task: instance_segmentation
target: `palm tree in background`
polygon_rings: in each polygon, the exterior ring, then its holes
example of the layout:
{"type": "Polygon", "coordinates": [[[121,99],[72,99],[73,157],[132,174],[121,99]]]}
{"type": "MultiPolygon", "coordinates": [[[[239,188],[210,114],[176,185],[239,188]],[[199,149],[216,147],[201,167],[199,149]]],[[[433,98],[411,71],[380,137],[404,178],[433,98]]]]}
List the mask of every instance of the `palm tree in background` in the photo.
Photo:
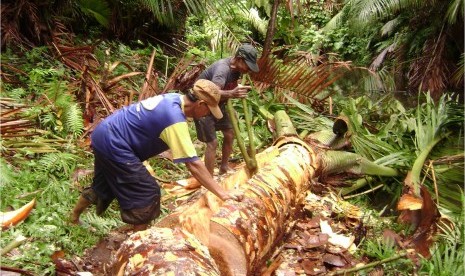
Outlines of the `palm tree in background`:
{"type": "Polygon", "coordinates": [[[103,26],[107,36],[126,41],[152,36],[154,37],[158,34],[182,28],[188,13],[202,13],[205,9],[200,0],[190,0],[186,1],[178,0],[173,1],[163,0],[134,0],[130,1],[98,0],[60,1],[50,0],[46,1],[32,0],[4,0],[1,7],[2,49],[6,46],[22,45],[28,47],[40,46],[50,42],[51,34],[56,31],[57,23],[61,27],[65,26],[69,32],[80,33],[87,33],[92,26],[103,26]]]}
{"type": "Polygon", "coordinates": [[[419,90],[430,91],[433,98],[437,100],[446,91],[452,91],[459,92],[463,91],[463,56],[464,36],[463,29],[464,7],[464,0],[437,1],[436,0],[345,0],[343,6],[327,25],[326,29],[332,29],[343,24],[349,27],[355,34],[358,30],[365,32],[372,30],[370,37],[371,42],[370,46],[377,53],[372,59],[371,69],[379,72],[388,71],[394,79],[397,90],[406,90],[415,95],[419,90]]]}

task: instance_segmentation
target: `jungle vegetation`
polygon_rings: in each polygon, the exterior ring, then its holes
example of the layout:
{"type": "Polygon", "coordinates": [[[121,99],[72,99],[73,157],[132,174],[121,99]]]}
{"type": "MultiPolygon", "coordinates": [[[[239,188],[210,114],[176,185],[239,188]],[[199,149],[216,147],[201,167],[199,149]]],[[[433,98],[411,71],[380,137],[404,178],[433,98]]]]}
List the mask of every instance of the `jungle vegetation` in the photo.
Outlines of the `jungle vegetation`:
{"type": "MultiPolygon", "coordinates": [[[[255,146],[260,150],[271,144],[273,137],[267,124],[270,114],[284,109],[290,116],[302,138],[309,133],[330,129],[335,119],[342,116],[349,121],[351,151],[379,164],[396,168],[402,173],[397,177],[375,177],[368,179],[351,179],[345,176],[326,184],[343,196],[367,192],[347,200],[367,210],[370,233],[362,243],[360,253],[374,260],[384,260],[397,252],[377,239],[384,228],[388,227],[406,235],[413,232],[411,224],[400,224],[397,219],[401,212],[395,209],[407,186],[406,175],[412,175],[410,188],[419,195],[421,186],[429,192],[441,215],[430,250],[431,256],[414,265],[404,258],[385,265],[406,267],[405,275],[463,275],[464,269],[464,109],[463,105],[464,49],[464,0],[307,0],[293,1],[267,0],[213,1],[191,0],[86,0],[72,1],[4,0],[1,4],[1,66],[0,211],[16,209],[36,197],[36,206],[25,222],[1,232],[0,247],[4,248],[18,237],[26,237],[18,252],[2,252],[1,265],[20,268],[38,275],[54,275],[55,269],[52,259],[56,254],[79,255],[114,228],[122,225],[116,205],[101,218],[89,211],[85,216],[85,227],[69,225],[68,215],[82,188],[90,184],[92,175],[92,156],[89,146],[89,136],[96,124],[115,110],[137,100],[174,89],[185,91],[204,67],[218,59],[232,54],[241,42],[253,43],[261,52],[259,64],[264,69],[246,79],[255,87],[246,101],[253,119],[255,146]]],[[[184,165],[174,165],[163,158],[149,160],[160,179],[172,180],[187,177],[184,165]]],[[[241,102],[233,102],[238,114],[245,114],[241,102]]],[[[243,140],[248,141],[247,131],[242,129],[243,140]]],[[[237,146],[234,155],[242,159],[237,146]]],[[[191,136],[195,138],[195,129],[191,128],[191,136]]]]}

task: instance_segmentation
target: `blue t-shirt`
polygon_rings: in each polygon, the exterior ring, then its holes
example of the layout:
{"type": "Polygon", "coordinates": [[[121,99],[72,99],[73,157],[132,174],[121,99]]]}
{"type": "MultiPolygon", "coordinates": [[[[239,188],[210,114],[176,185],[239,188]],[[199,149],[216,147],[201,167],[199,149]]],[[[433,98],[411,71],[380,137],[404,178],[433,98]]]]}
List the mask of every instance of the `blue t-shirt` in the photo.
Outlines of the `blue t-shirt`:
{"type": "Polygon", "coordinates": [[[167,93],[169,94],[158,95],[130,105],[119,110],[109,116],[98,125],[91,135],[92,143],[92,147],[107,158],[116,162],[127,163],[144,161],[168,149],[172,149],[173,159],[174,162],[191,162],[199,159],[197,155],[189,134],[188,127],[183,109],[184,104],[182,99],[182,95],[175,93],[167,93]]]}

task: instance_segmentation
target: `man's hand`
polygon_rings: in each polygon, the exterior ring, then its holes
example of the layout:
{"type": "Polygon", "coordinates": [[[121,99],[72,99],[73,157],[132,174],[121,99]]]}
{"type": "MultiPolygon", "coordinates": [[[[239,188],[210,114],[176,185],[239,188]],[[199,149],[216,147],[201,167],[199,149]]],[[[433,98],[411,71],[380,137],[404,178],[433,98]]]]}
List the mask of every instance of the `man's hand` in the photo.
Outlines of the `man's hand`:
{"type": "Polygon", "coordinates": [[[224,201],[230,199],[237,201],[241,201],[244,197],[243,191],[235,190],[230,190],[228,191],[224,189],[214,180],[210,174],[202,161],[199,159],[194,161],[185,163],[187,167],[197,181],[199,181],[204,187],[224,201]]]}
{"type": "Polygon", "coordinates": [[[246,97],[248,92],[252,87],[250,86],[244,86],[240,84],[232,90],[230,90],[230,94],[231,98],[244,98],[246,97]]]}
{"type": "Polygon", "coordinates": [[[227,192],[222,198],[223,201],[225,201],[229,199],[231,199],[235,201],[242,201],[244,198],[244,193],[242,191],[234,190],[229,190],[231,191],[227,191],[227,192]]]}

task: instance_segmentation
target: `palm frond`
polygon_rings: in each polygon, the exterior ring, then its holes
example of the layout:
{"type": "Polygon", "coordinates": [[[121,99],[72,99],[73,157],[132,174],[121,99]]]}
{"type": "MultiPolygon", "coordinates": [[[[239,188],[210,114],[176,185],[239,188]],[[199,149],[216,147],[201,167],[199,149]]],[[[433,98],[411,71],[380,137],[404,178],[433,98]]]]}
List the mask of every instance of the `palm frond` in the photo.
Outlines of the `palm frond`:
{"type": "Polygon", "coordinates": [[[260,34],[265,35],[267,30],[268,22],[267,20],[262,19],[259,15],[258,10],[252,8],[247,12],[249,13],[244,14],[244,16],[247,20],[260,34]]]}
{"type": "Polygon", "coordinates": [[[32,1],[21,1],[21,4],[17,3],[2,3],[1,10],[2,17],[1,20],[1,36],[2,46],[8,45],[9,46],[14,46],[23,45],[31,48],[43,42],[43,34],[41,30],[41,24],[45,24],[41,20],[38,6],[32,1]]]}
{"type": "Polygon", "coordinates": [[[441,145],[441,149],[435,151],[432,155],[441,156],[441,157],[430,160],[429,164],[425,164],[423,171],[429,180],[427,183],[431,190],[435,190],[441,213],[446,213],[450,217],[455,217],[463,213],[463,182],[465,175],[463,144],[461,147],[456,147],[451,143],[447,143],[441,145]],[[448,149],[446,151],[442,151],[443,147],[448,149]]]}
{"type": "Polygon", "coordinates": [[[375,72],[370,70],[369,74],[365,74],[361,81],[363,84],[365,91],[383,91],[381,92],[390,91],[395,91],[395,86],[394,77],[390,71],[384,66],[375,72]]]}
{"type": "Polygon", "coordinates": [[[452,80],[455,85],[459,87],[462,85],[463,85],[465,72],[464,66],[465,62],[465,56],[463,52],[460,57],[459,61],[457,65],[458,67],[454,73],[453,72],[452,80]]]}
{"type": "MultiPolygon", "coordinates": [[[[348,119],[349,132],[351,133],[350,139],[355,152],[364,157],[372,161],[376,160],[402,150],[397,149],[389,143],[382,139],[377,135],[370,132],[366,127],[367,122],[363,119],[368,115],[364,113],[379,105],[372,104],[366,97],[361,97],[357,99],[349,99],[346,103],[341,112],[341,115],[346,116],[348,119]]],[[[386,129],[383,134],[387,132],[386,129]]]]}
{"type": "Polygon", "coordinates": [[[172,26],[175,22],[174,18],[174,14],[172,4],[173,1],[165,0],[139,0],[147,9],[151,11],[156,19],[160,24],[168,26],[172,26]]]}
{"type": "Polygon", "coordinates": [[[463,206],[460,201],[463,200],[464,195],[462,186],[456,185],[449,185],[451,184],[446,185],[442,181],[442,184],[438,182],[439,211],[440,209],[441,214],[446,215],[450,217],[456,217],[463,213],[463,206]]]}
{"type": "Polygon", "coordinates": [[[426,103],[419,105],[416,110],[415,140],[415,145],[418,153],[440,135],[442,135],[448,126],[456,124],[463,121],[463,110],[451,100],[449,96],[445,95],[442,96],[436,105],[428,92],[426,95],[426,103]]]}
{"type": "Polygon", "coordinates": [[[368,22],[373,20],[377,18],[384,18],[390,14],[394,14],[396,10],[400,9],[400,1],[396,0],[375,0],[371,1],[361,0],[359,1],[355,1],[359,3],[354,6],[354,11],[358,9],[358,20],[362,22],[368,22]]]}
{"type": "Polygon", "coordinates": [[[189,13],[193,15],[201,15],[205,14],[206,10],[207,10],[207,6],[206,6],[204,1],[200,0],[185,0],[183,1],[189,13]]]}
{"type": "Polygon", "coordinates": [[[450,77],[449,76],[451,72],[449,72],[450,65],[445,57],[446,45],[446,35],[442,35],[434,39],[432,38],[425,41],[423,48],[423,55],[418,59],[413,62],[410,66],[410,70],[408,74],[409,78],[409,86],[412,91],[418,87],[421,91],[429,91],[433,98],[437,100],[440,96],[442,91],[445,89],[450,77]]]}
{"type": "Polygon", "coordinates": [[[330,19],[323,28],[323,30],[324,32],[328,32],[337,28],[344,22],[344,19],[346,16],[344,8],[343,9],[330,19]]]}
{"type": "MultiPolygon", "coordinates": [[[[333,83],[340,78],[351,68],[349,62],[324,62],[317,66],[313,66],[304,58],[295,58],[288,61],[282,61],[281,59],[269,57],[263,57],[258,61],[260,72],[252,75],[256,90],[262,91],[268,88],[272,87],[277,95],[287,94],[296,99],[307,99],[312,107],[317,110],[321,111],[323,103],[330,95],[326,93],[325,88],[329,87],[333,83]]],[[[282,98],[283,102],[285,102],[285,98],[282,98]]]]}
{"type": "Polygon", "coordinates": [[[423,5],[427,5],[426,1],[418,0],[359,0],[354,2],[354,7],[353,11],[358,13],[354,13],[354,15],[358,15],[358,19],[363,22],[366,22],[375,19],[389,18],[391,16],[396,14],[402,10],[408,10],[418,8],[423,5]]]}
{"type": "Polygon", "coordinates": [[[93,16],[102,26],[107,27],[109,26],[109,20],[111,13],[111,11],[106,1],[86,0],[79,0],[78,2],[79,6],[81,9],[85,14],[93,16]]]}
{"type": "Polygon", "coordinates": [[[461,17],[462,21],[464,17],[464,1],[462,0],[452,0],[449,5],[447,9],[446,16],[446,18],[449,24],[455,24],[461,17]]]}
{"type": "MultiPolygon", "coordinates": [[[[440,223],[437,227],[441,230],[438,235],[441,239],[445,241],[451,245],[459,245],[463,246],[465,240],[463,239],[465,234],[465,230],[464,215],[465,215],[462,208],[462,212],[458,213],[458,216],[452,216],[454,217],[449,216],[445,223],[440,223]]],[[[462,195],[460,203],[461,207],[465,207],[465,201],[463,192],[462,190],[462,195]]]]}
{"type": "Polygon", "coordinates": [[[396,27],[399,25],[400,21],[400,19],[398,18],[394,18],[383,25],[381,29],[381,35],[384,36],[388,36],[395,32],[396,31],[396,27]]]}
{"type": "Polygon", "coordinates": [[[236,36],[235,32],[226,25],[224,21],[218,20],[213,21],[207,20],[205,25],[205,30],[211,38],[210,41],[210,45],[213,52],[221,52],[225,49],[234,49],[240,46],[241,42],[240,38],[236,36]]]}
{"type": "Polygon", "coordinates": [[[458,246],[455,244],[444,243],[446,244],[435,244],[435,245],[431,252],[432,256],[430,261],[425,263],[422,269],[423,270],[430,275],[461,275],[465,274],[463,262],[464,258],[464,253],[463,246],[458,246]]]}
{"type": "Polygon", "coordinates": [[[298,109],[290,109],[289,114],[290,118],[295,122],[298,129],[307,130],[312,132],[316,132],[324,130],[328,130],[332,128],[333,121],[326,117],[321,116],[317,113],[309,106],[301,103],[288,95],[284,95],[291,104],[298,109]]]}
{"type": "Polygon", "coordinates": [[[463,110],[458,110],[459,115],[458,115],[451,111],[457,110],[451,102],[449,97],[444,95],[440,98],[439,102],[436,106],[428,93],[426,96],[426,103],[419,105],[416,110],[415,135],[416,158],[411,170],[411,176],[404,183],[412,188],[416,196],[420,196],[420,175],[425,162],[427,158],[438,143],[446,137],[450,135],[448,131],[447,127],[458,122],[463,122],[463,110]]]}
{"type": "Polygon", "coordinates": [[[391,166],[395,165],[398,166],[402,164],[407,164],[409,160],[409,154],[406,152],[396,152],[389,154],[382,157],[374,161],[374,163],[385,166],[391,166]]]}

